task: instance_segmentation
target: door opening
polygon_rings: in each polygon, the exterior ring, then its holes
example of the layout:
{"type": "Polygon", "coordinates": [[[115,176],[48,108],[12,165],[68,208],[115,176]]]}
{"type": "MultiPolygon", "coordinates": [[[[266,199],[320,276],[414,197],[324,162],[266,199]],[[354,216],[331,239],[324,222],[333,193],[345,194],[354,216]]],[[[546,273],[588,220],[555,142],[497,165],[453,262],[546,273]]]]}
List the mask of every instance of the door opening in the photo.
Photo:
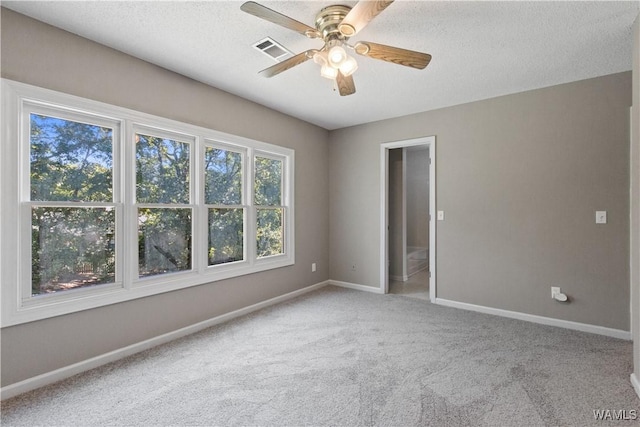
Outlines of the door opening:
{"type": "Polygon", "coordinates": [[[380,288],[383,293],[406,293],[417,297],[428,298],[433,302],[436,296],[435,211],[435,136],[381,144],[381,227],[380,288]]]}

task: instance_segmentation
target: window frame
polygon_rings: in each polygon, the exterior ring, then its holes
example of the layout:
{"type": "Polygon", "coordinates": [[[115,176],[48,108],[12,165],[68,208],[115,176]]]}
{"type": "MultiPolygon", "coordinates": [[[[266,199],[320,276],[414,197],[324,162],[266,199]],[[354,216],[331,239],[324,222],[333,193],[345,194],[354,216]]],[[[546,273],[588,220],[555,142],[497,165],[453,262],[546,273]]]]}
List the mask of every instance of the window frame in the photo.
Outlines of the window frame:
{"type": "Polygon", "coordinates": [[[2,78],[2,128],[0,148],[0,283],[2,298],[1,327],[10,326],[112,304],[295,264],[294,167],[295,153],[292,149],[95,101],[2,78]],[[135,136],[136,132],[171,138],[190,144],[190,204],[178,206],[192,208],[192,241],[191,270],[142,277],[138,277],[136,174],[136,155],[135,136]],[[67,290],[57,293],[31,298],[31,206],[69,205],[70,203],[91,206],[113,205],[115,210],[116,268],[114,283],[67,290]],[[113,203],[83,202],[46,202],[30,200],[30,148],[28,143],[30,135],[27,107],[34,107],[39,111],[48,111],[55,117],[72,120],[76,117],[81,121],[102,126],[108,123],[113,130],[113,203]],[[204,155],[206,146],[242,153],[242,207],[244,211],[244,260],[208,266],[208,209],[204,197],[204,155]],[[282,201],[284,208],[284,253],[257,259],[255,246],[256,222],[253,179],[254,160],[257,155],[282,160],[282,201]]]}
{"type": "Polygon", "coordinates": [[[137,249],[130,259],[136,258],[135,264],[128,265],[128,277],[132,287],[153,286],[159,282],[182,280],[197,274],[197,264],[195,260],[195,250],[197,246],[195,241],[198,237],[195,232],[195,225],[199,219],[197,214],[194,184],[196,172],[195,164],[197,147],[196,146],[197,137],[186,133],[163,129],[138,123],[132,123],[128,133],[130,137],[129,164],[132,169],[131,178],[126,183],[131,195],[130,203],[132,212],[127,218],[130,222],[129,226],[133,230],[128,236],[126,243],[130,248],[137,248],[138,235],[139,231],[138,222],[138,210],[147,208],[152,209],[172,208],[181,209],[191,209],[191,268],[187,270],[155,275],[140,277],[139,272],[139,255],[137,249]],[[136,143],[135,138],[136,134],[172,140],[190,144],[189,153],[189,174],[188,203],[169,203],[137,202],[137,184],[136,143]]]}
{"type": "MultiPolygon", "coordinates": [[[[203,253],[205,257],[203,261],[203,270],[210,274],[217,272],[223,274],[228,270],[232,270],[240,268],[250,268],[252,259],[249,253],[250,249],[248,246],[248,236],[251,230],[248,225],[250,206],[248,197],[252,192],[252,187],[249,181],[249,173],[247,165],[250,148],[219,141],[213,138],[204,138],[203,142],[201,145],[202,154],[200,158],[204,161],[204,156],[207,148],[219,149],[234,152],[240,154],[242,162],[241,169],[241,196],[239,205],[210,204],[206,202],[205,188],[205,184],[201,185],[199,196],[202,198],[202,215],[208,219],[203,222],[204,230],[200,235],[207,236],[203,243],[204,247],[203,253]],[[213,265],[208,264],[209,236],[208,221],[209,209],[214,209],[219,207],[225,209],[239,208],[243,209],[243,260],[228,263],[224,263],[213,265]]],[[[204,169],[199,176],[205,177],[204,162],[200,162],[200,167],[204,169]]]]}
{"type": "MultiPolygon", "coordinates": [[[[32,272],[31,263],[23,262],[20,266],[20,277],[25,278],[19,282],[18,297],[21,305],[28,307],[43,305],[45,300],[49,303],[55,303],[63,299],[78,299],[83,298],[89,293],[101,294],[110,292],[123,287],[122,253],[122,229],[118,226],[122,221],[123,217],[121,183],[119,176],[120,162],[116,160],[120,155],[121,149],[121,130],[122,122],[111,118],[66,108],[58,108],[46,103],[29,100],[24,100],[19,117],[20,125],[19,137],[30,140],[30,114],[36,114],[71,121],[111,128],[113,132],[112,147],[112,196],[110,202],[76,201],[35,201],[30,199],[30,176],[31,168],[30,157],[31,153],[28,145],[20,141],[19,146],[20,157],[19,162],[20,218],[26,219],[20,221],[20,236],[30,235],[31,225],[31,211],[35,207],[102,208],[112,207],[115,211],[115,256],[116,260],[115,279],[113,283],[100,284],[92,287],[73,289],[48,295],[31,296],[32,272]]],[[[31,259],[31,245],[25,244],[20,246],[20,260],[31,259]]]]}
{"type": "MultiPolygon", "coordinates": [[[[283,233],[283,253],[259,257],[257,254],[257,236],[253,236],[252,244],[257,262],[267,262],[271,259],[276,259],[286,254],[288,243],[286,225],[289,220],[287,197],[287,192],[285,188],[287,168],[286,157],[258,150],[253,152],[253,160],[252,164],[255,173],[255,158],[258,157],[270,160],[280,161],[282,165],[281,177],[280,184],[281,188],[280,197],[280,205],[260,205],[255,202],[255,197],[253,201],[252,210],[254,215],[253,220],[257,231],[257,213],[259,209],[272,210],[282,209],[283,233]]],[[[254,197],[256,192],[251,192],[254,197]]]]}

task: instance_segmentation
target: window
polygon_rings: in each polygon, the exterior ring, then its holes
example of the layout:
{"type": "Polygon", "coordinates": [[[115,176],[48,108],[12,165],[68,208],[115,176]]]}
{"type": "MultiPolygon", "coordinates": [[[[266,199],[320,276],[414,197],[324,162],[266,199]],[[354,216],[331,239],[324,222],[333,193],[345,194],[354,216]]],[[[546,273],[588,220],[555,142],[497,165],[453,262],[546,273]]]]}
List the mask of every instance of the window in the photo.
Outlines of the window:
{"type": "Polygon", "coordinates": [[[119,123],[96,117],[25,103],[22,117],[29,127],[24,139],[28,148],[28,196],[24,207],[29,209],[30,223],[30,236],[24,235],[24,244],[30,248],[30,262],[23,266],[25,278],[31,278],[23,283],[23,302],[27,303],[37,296],[67,293],[76,289],[116,283],[116,277],[116,209],[114,185],[113,155],[117,145],[119,123]]]}
{"type": "Polygon", "coordinates": [[[221,264],[238,262],[245,260],[244,241],[246,233],[244,229],[246,205],[243,201],[243,163],[244,153],[217,146],[208,145],[205,149],[204,162],[204,196],[207,207],[208,221],[208,265],[212,266],[221,264]]]}
{"type": "Polygon", "coordinates": [[[2,286],[2,326],[16,324],[294,264],[293,150],[14,82],[2,80],[3,112],[3,142],[0,146],[0,201],[3,214],[0,226],[0,263],[2,286]]]}
{"type": "Polygon", "coordinates": [[[254,160],[255,170],[255,194],[256,216],[256,246],[258,258],[267,257],[284,253],[284,208],[282,204],[283,196],[282,192],[283,160],[256,155],[254,160]]]}
{"type": "Polygon", "coordinates": [[[136,201],[138,228],[138,276],[143,277],[182,271],[192,270],[192,212],[190,190],[190,149],[191,143],[173,137],[153,136],[151,132],[135,132],[136,159],[136,201]]]}

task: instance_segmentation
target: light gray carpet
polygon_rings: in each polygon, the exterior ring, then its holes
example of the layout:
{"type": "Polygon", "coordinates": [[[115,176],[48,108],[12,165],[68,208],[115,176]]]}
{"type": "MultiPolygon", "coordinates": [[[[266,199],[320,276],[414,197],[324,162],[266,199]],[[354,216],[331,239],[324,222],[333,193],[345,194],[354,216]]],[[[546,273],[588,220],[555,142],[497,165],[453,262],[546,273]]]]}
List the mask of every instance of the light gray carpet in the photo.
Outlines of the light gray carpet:
{"type": "Polygon", "coordinates": [[[397,295],[379,295],[332,287],[327,287],[290,301],[258,312],[3,402],[1,425],[57,425],[76,426],[117,425],[324,426],[587,426],[638,425],[633,421],[595,421],[594,409],[638,411],[640,404],[628,380],[632,369],[632,342],[432,305],[425,301],[397,295]]]}

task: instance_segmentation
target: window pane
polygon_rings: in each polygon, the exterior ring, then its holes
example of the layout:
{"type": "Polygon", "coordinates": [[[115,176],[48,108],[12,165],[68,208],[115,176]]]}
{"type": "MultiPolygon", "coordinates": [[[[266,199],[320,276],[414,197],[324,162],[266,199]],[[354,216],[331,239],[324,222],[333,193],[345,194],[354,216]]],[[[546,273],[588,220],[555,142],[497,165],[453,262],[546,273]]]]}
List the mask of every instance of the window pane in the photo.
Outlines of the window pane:
{"type": "Polygon", "coordinates": [[[138,210],[138,222],[139,226],[138,235],[139,269],[139,277],[182,271],[191,269],[191,237],[192,232],[190,208],[173,209],[163,208],[146,208],[138,210]]]}
{"type": "Polygon", "coordinates": [[[188,143],[139,134],[136,134],[136,190],[138,203],[189,203],[189,177],[190,158],[189,153],[190,148],[188,143]]]}
{"type": "Polygon", "coordinates": [[[86,208],[34,207],[32,213],[32,295],[46,294],[84,287],[115,282],[115,212],[113,208],[86,208]]]}
{"type": "Polygon", "coordinates": [[[234,205],[238,205],[242,204],[242,155],[236,152],[220,149],[208,147],[205,151],[205,204],[234,205]]]}
{"type": "Polygon", "coordinates": [[[112,190],[112,160],[113,130],[109,128],[35,114],[30,114],[30,159],[31,201],[82,201],[109,202],[113,201],[112,190]]]}
{"type": "Polygon", "coordinates": [[[243,231],[244,209],[222,209],[209,209],[209,218],[208,222],[209,232],[208,265],[215,265],[243,260],[243,231]]]}
{"type": "Polygon", "coordinates": [[[264,257],[284,253],[283,234],[283,209],[257,209],[257,257],[264,257]]]}
{"type": "Polygon", "coordinates": [[[255,157],[255,202],[257,205],[270,206],[281,206],[282,180],[282,161],[267,158],[255,157]]]}

